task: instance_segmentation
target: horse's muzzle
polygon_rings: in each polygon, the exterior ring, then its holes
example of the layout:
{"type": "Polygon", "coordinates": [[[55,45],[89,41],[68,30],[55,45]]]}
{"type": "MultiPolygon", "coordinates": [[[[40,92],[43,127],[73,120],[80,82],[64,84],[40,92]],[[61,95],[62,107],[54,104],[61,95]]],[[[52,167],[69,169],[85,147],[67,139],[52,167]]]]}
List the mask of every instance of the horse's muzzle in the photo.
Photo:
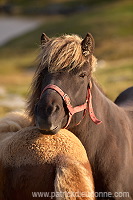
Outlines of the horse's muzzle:
{"type": "Polygon", "coordinates": [[[64,128],[62,124],[66,125],[63,123],[62,123],[64,119],[66,114],[64,108],[62,99],[59,94],[58,96],[53,90],[48,90],[50,91],[46,91],[43,96],[38,102],[35,107],[35,112],[34,110],[35,116],[35,123],[39,130],[44,134],[55,134],[62,128],[64,128]]]}
{"type": "Polygon", "coordinates": [[[43,120],[45,119],[40,119],[38,116],[36,120],[36,125],[38,129],[39,129],[42,134],[50,135],[55,134],[61,129],[61,123],[55,124],[54,125],[54,121],[52,124],[52,121],[50,122],[43,120]]]}

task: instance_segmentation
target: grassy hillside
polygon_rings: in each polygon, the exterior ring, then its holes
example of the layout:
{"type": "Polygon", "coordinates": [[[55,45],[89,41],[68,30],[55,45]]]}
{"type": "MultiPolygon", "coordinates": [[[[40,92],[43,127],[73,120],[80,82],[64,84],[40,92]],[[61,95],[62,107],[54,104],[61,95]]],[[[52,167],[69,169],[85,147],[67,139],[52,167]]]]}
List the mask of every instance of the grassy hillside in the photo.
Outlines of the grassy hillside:
{"type": "Polygon", "coordinates": [[[119,93],[126,88],[133,85],[133,60],[132,56],[133,50],[133,2],[129,0],[120,1],[108,3],[97,6],[90,7],[86,12],[67,16],[44,17],[42,25],[38,29],[13,40],[5,46],[0,49],[1,54],[0,65],[0,86],[5,87],[9,93],[14,93],[19,94],[25,97],[27,93],[28,88],[32,78],[35,64],[34,62],[39,50],[40,36],[42,32],[44,32],[51,37],[52,36],[57,36],[62,34],[73,33],[78,34],[84,37],[88,31],[92,33],[95,39],[96,45],[95,56],[100,60],[99,67],[96,72],[96,76],[98,80],[101,84],[104,89],[106,93],[113,101],[119,93]]]}

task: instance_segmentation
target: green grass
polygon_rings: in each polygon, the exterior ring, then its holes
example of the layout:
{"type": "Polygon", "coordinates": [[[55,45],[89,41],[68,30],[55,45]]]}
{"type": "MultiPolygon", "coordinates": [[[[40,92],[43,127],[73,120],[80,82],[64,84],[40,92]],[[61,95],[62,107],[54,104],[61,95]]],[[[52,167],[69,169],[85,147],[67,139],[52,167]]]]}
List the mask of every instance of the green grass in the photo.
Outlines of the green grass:
{"type": "Polygon", "coordinates": [[[109,62],[106,63],[106,67],[102,68],[98,68],[95,74],[96,77],[98,81],[101,85],[106,94],[110,99],[115,100],[115,99],[118,95],[121,92],[125,89],[131,86],[133,86],[133,59],[124,59],[126,60],[121,60],[109,62]]]}
{"type": "Polygon", "coordinates": [[[46,32],[50,36],[57,36],[63,33],[75,33],[84,36],[88,31],[93,34],[96,41],[96,56],[103,59],[120,59],[124,56],[125,57],[131,57],[133,50],[133,28],[132,24],[133,20],[133,3],[129,0],[125,0],[127,1],[114,2],[103,5],[96,7],[94,7],[86,12],[68,16],[66,17],[59,16],[52,18],[46,17],[44,23],[41,27],[34,31],[16,39],[11,41],[3,50],[5,52],[9,52],[11,48],[13,56],[16,52],[22,54],[31,52],[38,47],[41,33],[46,32]]]}
{"type": "Polygon", "coordinates": [[[50,37],[57,36],[64,34],[69,34],[73,33],[78,34],[84,37],[87,32],[91,32],[95,39],[96,45],[95,54],[97,58],[101,60],[105,60],[106,64],[104,68],[99,68],[96,73],[96,77],[101,84],[105,92],[113,101],[120,92],[133,84],[133,60],[132,56],[133,50],[133,2],[129,0],[123,0],[121,1],[112,1],[108,3],[92,6],[88,11],[68,16],[63,16],[45,17],[44,22],[40,27],[35,30],[15,39],[10,42],[5,46],[0,49],[1,54],[0,65],[0,85],[6,88],[9,93],[17,93],[25,97],[30,84],[35,66],[34,62],[38,53],[39,49],[40,41],[40,36],[43,31],[50,37]]]}

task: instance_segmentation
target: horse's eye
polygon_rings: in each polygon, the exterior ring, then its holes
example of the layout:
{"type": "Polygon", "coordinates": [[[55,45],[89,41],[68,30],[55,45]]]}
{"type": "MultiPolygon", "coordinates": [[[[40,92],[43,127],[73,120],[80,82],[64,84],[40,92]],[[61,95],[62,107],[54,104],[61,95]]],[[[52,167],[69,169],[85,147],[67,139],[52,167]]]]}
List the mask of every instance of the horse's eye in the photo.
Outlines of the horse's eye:
{"type": "Polygon", "coordinates": [[[79,77],[84,78],[86,75],[86,73],[84,72],[80,74],[79,77]]]}

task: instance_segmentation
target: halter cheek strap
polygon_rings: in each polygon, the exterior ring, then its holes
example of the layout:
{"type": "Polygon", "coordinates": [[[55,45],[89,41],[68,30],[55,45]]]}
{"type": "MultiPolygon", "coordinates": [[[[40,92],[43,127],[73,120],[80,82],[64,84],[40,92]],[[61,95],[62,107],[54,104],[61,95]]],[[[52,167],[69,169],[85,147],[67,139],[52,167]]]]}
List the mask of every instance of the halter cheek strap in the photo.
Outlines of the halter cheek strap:
{"type": "MultiPolygon", "coordinates": [[[[67,108],[69,112],[69,116],[66,126],[63,128],[67,128],[71,121],[72,117],[74,114],[79,112],[84,111],[83,117],[83,119],[85,115],[85,111],[88,109],[90,116],[90,117],[95,124],[99,124],[103,122],[99,120],[98,120],[95,115],[93,110],[92,103],[92,97],[91,92],[89,87],[88,91],[87,96],[85,103],[79,106],[74,107],[71,105],[71,101],[68,95],[61,90],[58,86],[51,84],[50,84],[46,86],[43,90],[40,96],[40,100],[45,90],[46,91],[48,89],[52,89],[56,91],[63,99],[66,104],[67,108]]],[[[75,125],[79,125],[82,120],[82,118],[78,124],[75,125]]]]}
{"type": "Polygon", "coordinates": [[[97,116],[95,116],[92,104],[92,97],[91,92],[89,87],[88,91],[89,97],[89,104],[88,111],[91,119],[96,125],[97,123],[97,125],[102,123],[103,122],[95,117],[97,116]]]}

